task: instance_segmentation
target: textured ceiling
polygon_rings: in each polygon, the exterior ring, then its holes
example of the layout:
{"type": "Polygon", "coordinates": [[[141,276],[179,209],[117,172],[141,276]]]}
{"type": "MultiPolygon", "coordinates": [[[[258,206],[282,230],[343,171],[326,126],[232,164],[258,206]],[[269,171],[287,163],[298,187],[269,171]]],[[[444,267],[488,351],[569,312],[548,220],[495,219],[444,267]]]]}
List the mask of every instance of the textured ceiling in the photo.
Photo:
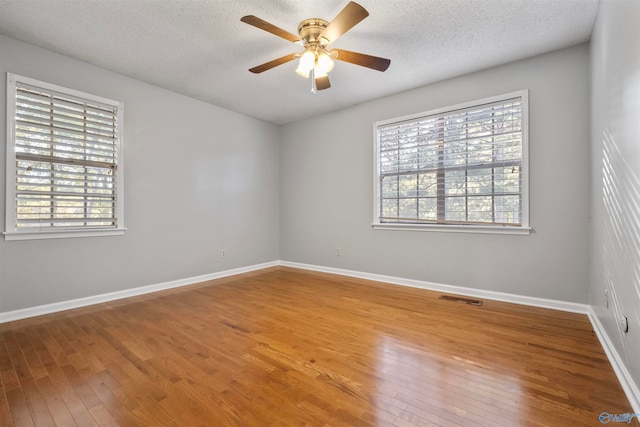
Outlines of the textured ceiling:
{"type": "Polygon", "coordinates": [[[338,109],[448,78],[588,41],[598,9],[598,0],[358,0],[371,14],[331,46],[391,59],[391,67],[384,73],[338,61],[330,74],[332,87],[315,95],[310,92],[310,81],[295,74],[296,61],[257,75],[247,72],[251,67],[302,49],[294,44],[241,22],[241,16],[252,14],[295,34],[300,20],[313,17],[332,20],[348,1],[338,0],[0,0],[0,33],[220,106],[273,123],[280,124],[338,109]]]}

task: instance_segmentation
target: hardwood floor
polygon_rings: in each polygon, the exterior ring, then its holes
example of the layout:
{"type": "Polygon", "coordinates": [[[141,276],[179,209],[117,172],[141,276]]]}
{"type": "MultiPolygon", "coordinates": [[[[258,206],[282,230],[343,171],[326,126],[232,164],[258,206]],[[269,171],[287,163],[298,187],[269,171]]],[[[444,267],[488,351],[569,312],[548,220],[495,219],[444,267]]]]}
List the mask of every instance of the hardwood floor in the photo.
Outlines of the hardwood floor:
{"type": "Polygon", "coordinates": [[[439,293],[280,267],[188,287],[0,325],[0,425],[31,426],[118,426],[459,426],[599,426],[599,413],[633,413],[586,316],[485,300],[480,307],[438,299],[439,293]]]}

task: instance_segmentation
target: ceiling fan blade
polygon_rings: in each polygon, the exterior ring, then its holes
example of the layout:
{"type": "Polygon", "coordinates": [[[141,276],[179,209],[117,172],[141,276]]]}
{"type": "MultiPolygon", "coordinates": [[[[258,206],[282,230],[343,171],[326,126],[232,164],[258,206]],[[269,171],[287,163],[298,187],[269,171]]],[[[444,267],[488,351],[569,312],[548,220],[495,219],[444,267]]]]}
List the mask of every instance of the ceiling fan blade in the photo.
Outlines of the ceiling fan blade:
{"type": "Polygon", "coordinates": [[[250,72],[258,74],[271,69],[275,67],[287,63],[297,58],[297,54],[293,53],[295,54],[290,54],[276,59],[249,69],[250,72]]]}
{"type": "Polygon", "coordinates": [[[368,16],[369,14],[362,6],[352,1],[345,6],[345,7],[324,30],[319,37],[328,40],[328,44],[335,42],[338,38],[368,16]]]}
{"type": "Polygon", "coordinates": [[[285,39],[291,42],[297,42],[301,40],[300,37],[293,34],[272,24],[257,17],[252,15],[248,15],[241,18],[241,21],[285,39]]]}
{"type": "Polygon", "coordinates": [[[389,67],[391,61],[388,59],[345,50],[337,49],[333,49],[331,53],[337,53],[336,59],[342,61],[362,66],[383,72],[389,67]]]}
{"type": "Polygon", "coordinates": [[[315,78],[315,82],[317,90],[324,90],[330,88],[331,86],[328,75],[323,76],[315,78]]]}

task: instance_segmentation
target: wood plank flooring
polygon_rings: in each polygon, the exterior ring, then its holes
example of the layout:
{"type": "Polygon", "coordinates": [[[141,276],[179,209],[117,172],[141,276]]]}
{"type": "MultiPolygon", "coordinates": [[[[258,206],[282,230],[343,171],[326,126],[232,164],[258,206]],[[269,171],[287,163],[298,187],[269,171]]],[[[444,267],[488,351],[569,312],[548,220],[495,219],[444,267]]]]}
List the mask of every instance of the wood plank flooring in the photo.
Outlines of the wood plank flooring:
{"type": "Polygon", "coordinates": [[[394,426],[600,426],[599,413],[633,413],[586,316],[485,300],[480,307],[438,299],[439,293],[281,267],[277,267],[188,287],[0,325],[0,425],[8,426],[394,426]]]}

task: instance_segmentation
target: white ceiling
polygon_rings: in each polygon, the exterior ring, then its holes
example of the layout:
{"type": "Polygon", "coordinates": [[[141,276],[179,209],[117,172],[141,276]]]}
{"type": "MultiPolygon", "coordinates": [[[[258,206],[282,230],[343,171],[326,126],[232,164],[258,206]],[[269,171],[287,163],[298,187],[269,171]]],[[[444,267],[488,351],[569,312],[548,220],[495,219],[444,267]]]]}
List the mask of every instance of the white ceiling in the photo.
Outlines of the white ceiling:
{"type": "Polygon", "coordinates": [[[338,61],[330,74],[332,87],[315,95],[310,92],[310,81],[296,75],[294,61],[258,75],[246,71],[251,67],[302,49],[294,44],[241,22],[241,16],[252,14],[295,34],[300,20],[315,17],[331,21],[349,0],[0,0],[0,33],[220,106],[273,123],[281,124],[327,112],[467,73],[588,41],[598,9],[598,0],[357,0],[371,15],[331,46],[391,59],[391,67],[384,73],[338,61]]]}

